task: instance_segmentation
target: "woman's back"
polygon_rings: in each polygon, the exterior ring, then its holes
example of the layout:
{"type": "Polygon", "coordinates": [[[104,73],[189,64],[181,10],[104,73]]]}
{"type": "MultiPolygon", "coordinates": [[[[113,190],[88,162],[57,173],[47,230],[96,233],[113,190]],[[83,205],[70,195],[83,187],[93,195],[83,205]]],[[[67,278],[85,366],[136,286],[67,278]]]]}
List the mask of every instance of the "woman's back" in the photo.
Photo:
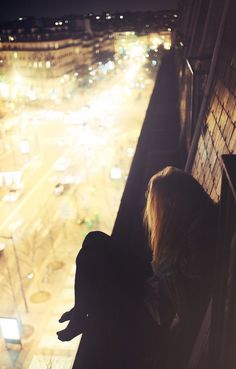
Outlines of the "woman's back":
{"type": "Polygon", "coordinates": [[[153,269],[153,278],[158,280],[159,288],[165,297],[160,299],[160,309],[164,323],[169,322],[169,326],[166,330],[165,347],[166,367],[172,369],[185,369],[192,346],[205,312],[211,295],[215,261],[216,229],[218,214],[218,208],[195,179],[188,174],[174,168],[167,168],[164,173],[159,173],[150,180],[145,217],[149,229],[151,246],[153,251],[152,265],[153,269]]]}

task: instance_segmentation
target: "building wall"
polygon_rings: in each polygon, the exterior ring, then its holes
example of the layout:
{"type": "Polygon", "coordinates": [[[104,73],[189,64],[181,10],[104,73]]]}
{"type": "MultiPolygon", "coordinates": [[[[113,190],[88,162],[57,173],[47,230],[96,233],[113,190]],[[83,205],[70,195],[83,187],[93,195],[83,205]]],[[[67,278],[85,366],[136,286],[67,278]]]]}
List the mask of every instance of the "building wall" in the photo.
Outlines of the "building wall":
{"type": "MultiPolygon", "coordinates": [[[[203,94],[206,93],[206,87],[213,61],[214,49],[220,27],[220,23],[226,2],[221,2],[221,12],[212,5],[212,1],[208,2],[208,15],[204,14],[205,23],[200,22],[202,26],[196,26],[200,23],[193,16],[192,19],[195,23],[194,39],[185,37],[188,41],[183,52],[184,76],[186,83],[186,57],[199,55],[198,67],[204,65],[203,59],[204,54],[208,53],[208,58],[204,68],[203,79],[201,85],[202,92],[195,120],[195,122],[190,122],[189,114],[191,106],[187,104],[183,109],[189,109],[185,111],[185,119],[182,123],[185,127],[185,138],[187,150],[187,154],[190,155],[193,135],[196,128],[196,123],[200,124],[200,133],[191,168],[192,173],[205,188],[214,200],[218,202],[220,195],[222,167],[221,160],[221,155],[224,154],[236,153],[236,25],[234,17],[236,13],[236,3],[231,0],[228,6],[223,29],[223,34],[219,46],[212,84],[210,88],[209,94],[202,121],[196,121],[199,115],[200,107],[203,101],[203,94]],[[206,31],[204,39],[200,39],[199,33],[204,29],[211,32],[212,38],[206,31]],[[188,127],[191,123],[195,124],[192,134],[188,134],[188,127]],[[198,39],[198,48],[195,40],[198,39]]],[[[198,2],[198,17],[202,18],[202,11],[206,12],[206,4],[202,7],[198,2]]],[[[191,1],[191,11],[196,14],[196,2],[191,1]]],[[[186,97],[186,88],[182,90],[182,99],[186,97]]],[[[189,18],[189,11],[185,11],[189,18]]],[[[180,36],[184,38],[184,33],[180,36]]],[[[193,30],[193,26],[189,27],[193,30]]]]}
{"type": "Polygon", "coordinates": [[[90,66],[92,66],[93,65],[95,57],[94,56],[94,40],[92,36],[87,35],[83,38],[82,42],[82,46],[81,55],[82,59],[81,60],[81,65],[85,66],[87,70],[90,66]]]}
{"type": "Polygon", "coordinates": [[[76,42],[72,39],[67,39],[54,42],[33,42],[2,44],[0,50],[0,57],[2,61],[0,71],[3,73],[7,73],[13,70],[21,73],[24,77],[33,78],[54,78],[62,76],[67,73],[70,73],[80,62],[77,57],[77,64],[75,57],[80,46],[78,41],[76,42]]]}

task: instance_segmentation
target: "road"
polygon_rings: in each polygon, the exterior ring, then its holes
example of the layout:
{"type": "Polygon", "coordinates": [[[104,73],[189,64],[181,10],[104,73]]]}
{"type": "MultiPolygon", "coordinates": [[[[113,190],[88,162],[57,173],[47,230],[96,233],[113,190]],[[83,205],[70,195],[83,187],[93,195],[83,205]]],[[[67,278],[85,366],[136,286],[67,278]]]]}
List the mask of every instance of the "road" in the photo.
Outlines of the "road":
{"type": "MultiPolygon", "coordinates": [[[[64,252],[60,239],[67,236],[68,229],[76,232],[76,220],[83,219],[85,224],[80,237],[91,229],[99,229],[110,234],[118,209],[125,183],[154,83],[143,66],[133,68],[129,60],[125,68],[115,70],[105,79],[90,87],[78,90],[70,100],[63,101],[60,106],[53,106],[48,103],[41,107],[25,106],[10,122],[6,120],[3,145],[4,149],[0,155],[0,168],[2,176],[11,173],[20,173],[23,194],[16,202],[10,203],[0,202],[0,236],[10,237],[14,240],[21,268],[23,286],[27,300],[37,280],[41,283],[44,277],[47,264],[52,259],[53,249],[56,245],[58,254],[64,252]],[[55,185],[62,181],[63,177],[69,177],[71,182],[61,196],[56,196],[53,192],[55,185]],[[120,175],[115,179],[111,178],[111,169],[117,168],[120,175]],[[64,169],[58,170],[58,160],[64,160],[64,169]],[[35,279],[28,280],[26,276],[33,271],[35,279]],[[142,87],[135,83],[141,76],[143,83],[142,87]],[[22,153],[22,141],[26,151],[22,153]]],[[[15,263],[11,239],[0,238],[0,242],[6,245],[4,252],[8,260],[8,266],[15,285],[16,296],[20,312],[23,313],[22,295],[19,289],[19,276],[15,271],[15,263]]],[[[0,315],[12,314],[12,298],[9,294],[9,285],[6,291],[2,289],[1,298],[5,303],[0,306],[0,315]]],[[[5,259],[1,257],[0,266],[3,271],[0,277],[0,287],[8,285],[5,259]]],[[[71,256],[76,255],[78,247],[77,242],[72,241],[71,256]]],[[[77,233],[68,236],[76,239],[77,233]]],[[[0,194],[3,198],[3,186],[0,194]]]]}
{"type": "MultiPolygon", "coordinates": [[[[102,82],[92,91],[84,92],[83,101],[89,105],[89,110],[81,113],[78,109],[73,111],[76,105],[75,100],[66,102],[61,111],[41,110],[24,111],[23,116],[18,119],[21,123],[24,117],[24,125],[15,126],[10,138],[15,137],[15,146],[10,148],[10,152],[5,152],[0,158],[0,166],[7,166],[7,160],[9,160],[10,171],[12,171],[13,154],[19,146],[19,141],[25,136],[30,145],[30,151],[28,155],[19,153],[14,155],[19,164],[14,169],[22,173],[22,181],[24,188],[23,196],[15,203],[0,203],[0,234],[8,234],[10,229],[21,220],[20,224],[24,223],[26,227],[32,220],[32,204],[35,212],[52,196],[53,187],[62,176],[54,168],[55,161],[61,158],[68,158],[74,176],[78,177],[87,184],[89,179],[96,181],[95,177],[102,168],[104,175],[103,181],[109,179],[109,171],[114,165],[123,164],[124,175],[127,175],[130,163],[127,151],[129,147],[134,150],[136,141],[140,130],[152,86],[148,85],[145,91],[133,90],[131,96],[124,94],[121,86],[123,82],[121,76],[116,75],[108,81],[102,82]],[[27,137],[25,126],[30,127],[27,137]],[[70,119],[76,120],[70,125],[70,119]],[[80,125],[79,119],[85,119],[80,125]],[[72,111],[75,117],[70,117],[72,111]],[[22,135],[20,139],[19,130],[22,135]]],[[[124,182],[122,180],[120,188],[122,192],[124,182]]]]}

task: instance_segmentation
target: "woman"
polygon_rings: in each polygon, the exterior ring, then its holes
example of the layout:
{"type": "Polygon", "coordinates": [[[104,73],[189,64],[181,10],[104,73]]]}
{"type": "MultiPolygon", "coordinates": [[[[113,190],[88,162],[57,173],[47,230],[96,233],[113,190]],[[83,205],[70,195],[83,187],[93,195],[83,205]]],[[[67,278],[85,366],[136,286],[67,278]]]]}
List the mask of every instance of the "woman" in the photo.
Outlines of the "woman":
{"type": "Polygon", "coordinates": [[[75,291],[75,307],[62,315],[59,322],[70,321],[64,330],[57,332],[58,338],[63,341],[71,340],[76,336],[83,333],[74,364],[73,369],[156,369],[156,357],[155,353],[160,335],[156,324],[147,310],[143,301],[133,288],[127,285],[122,265],[117,260],[113,252],[114,243],[111,237],[101,232],[90,232],[84,240],[82,248],[77,257],[76,262],[75,291]]]}
{"type": "Polygon", "coordinates": [[[217,217],[217,207],[200,185],[192,176],[178,169],[169,167],[151,178],[148,187],[144,218],[148,231],[152,257],[152,276],[145,282],[146,288],[144,294],[132,294],[132,289],[127,287],[121,266],[117,263],[113,253],[113,239],[100,232],[92,232],[86,238],[77,259],[75,287],[75,307],[69,312],[64,314],[60,321],[71,319],[66,330],[58,332],[59,339],[66,340],[84,332],[78,355],[78,368],[85,369],[113,368],[172,369],[184,369],[202,318],[210,298],[214,262],[215,232],[217,217]],[[92,333],[96,338],[95,346],[89,342],[92,333]],[[132,332],[131,336],[126,332],[132,332]]]}
{"type": "Polygon", "coordinates": [[[185,368],[202,319],[210,299],[215,261],[216,231],[217,227],[218,207],[195,179],[190,175],[178,169],[171,167],[167,167],[161,172],[153,176],[148,185],[146,206],[144,218],[148,229],[150,245],[152,252],[152,263],[153,275],[149,282],[149,292],[146,299],[146,304],[154,319],[161,325],[167,327],[166,332],[165,354],[166,368],[185,368]]]}

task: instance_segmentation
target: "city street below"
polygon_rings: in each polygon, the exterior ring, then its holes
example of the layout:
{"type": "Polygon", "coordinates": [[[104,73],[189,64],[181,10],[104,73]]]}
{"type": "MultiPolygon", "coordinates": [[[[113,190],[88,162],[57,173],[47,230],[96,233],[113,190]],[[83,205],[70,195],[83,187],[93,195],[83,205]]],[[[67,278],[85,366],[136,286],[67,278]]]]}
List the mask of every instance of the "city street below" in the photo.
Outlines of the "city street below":
{"type": "Polygon", "coordinates": [[[79,87],[67,98],[57,103],[46,102],[31,104],[15,104],[10,115],[6,117],[4,124],[5,128],[1,141],[0,162],[1,173],[0,180],[0,265],[2,272],[0,278],[1,298],[0,317],[16,317],[20,325],[21,333],[21,346],[0,340],[0,368],[46,369],[50,368],[71,368],[80,340],[80,336],[69,342],[60,342],[55,333],[66,325],[57,323],[61,314],[73,306],[75,259],[85,236],[90,230],[100,230],[110,234],[113,226],[142,125],[156,78],[157,66],[148,65],[143,54],[130,59],[123,59],[102,79],[84,87],[79,87]]]}

